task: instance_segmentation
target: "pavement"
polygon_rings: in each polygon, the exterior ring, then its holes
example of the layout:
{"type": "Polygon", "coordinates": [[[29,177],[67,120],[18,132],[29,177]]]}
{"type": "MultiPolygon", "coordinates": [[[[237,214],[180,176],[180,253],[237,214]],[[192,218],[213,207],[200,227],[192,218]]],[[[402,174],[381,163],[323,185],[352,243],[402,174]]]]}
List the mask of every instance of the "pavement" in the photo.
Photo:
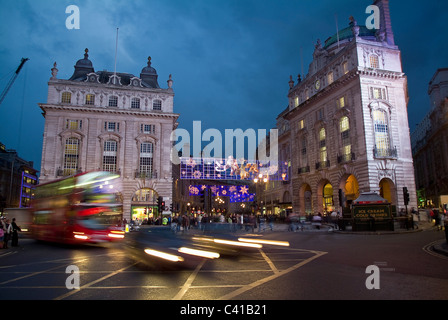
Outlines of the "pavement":
{"type": "MultiPolygon", "coordinates": [[[[431,247],[435,252],[448,256],[448,243],[443,230],[438,230],[434,223],[435,222],[425,220],[420,221],[415,221],[418,225],[418,227],[407,229],[397,228],[393,231],[382,230],[376,231],[352,231],[350,226],[345,230],[334,229],[334,225],[323,223],[318,229],[310,223],[305,224],[303,227],[290,232],[288,224],[274,224],[274,231],[281,232],[314,233],[338,233],[343,234],[366,235],[375,235],[398,234],[403,234],[427,231],[434,232],[439,232],[443,238],[439,241],[434,242],[431,247]]],[[[270,229],[269,224],[266,225],[266,230],[261,232],[261,234],[272,232],[270,229]]],[[[260,234],[258,228],[254,230],[254,234],[260,234]]]]}

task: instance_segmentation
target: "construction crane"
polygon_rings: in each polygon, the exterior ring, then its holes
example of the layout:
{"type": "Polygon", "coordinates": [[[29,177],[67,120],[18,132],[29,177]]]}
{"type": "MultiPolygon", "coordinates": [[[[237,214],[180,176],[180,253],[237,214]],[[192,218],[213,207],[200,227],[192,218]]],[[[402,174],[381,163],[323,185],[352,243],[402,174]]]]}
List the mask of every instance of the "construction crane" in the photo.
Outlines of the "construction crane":
{"type": "Polygon", "coordinates": [[[11,87],[15,81],[22,68],[25,63],[25,62],[29,60],[28,58],[22,58],[20,64],[12,78],[10,79],[6,87],[3,91],[0,97],[0,106],[3,101],[6,95],[11,87]]]}

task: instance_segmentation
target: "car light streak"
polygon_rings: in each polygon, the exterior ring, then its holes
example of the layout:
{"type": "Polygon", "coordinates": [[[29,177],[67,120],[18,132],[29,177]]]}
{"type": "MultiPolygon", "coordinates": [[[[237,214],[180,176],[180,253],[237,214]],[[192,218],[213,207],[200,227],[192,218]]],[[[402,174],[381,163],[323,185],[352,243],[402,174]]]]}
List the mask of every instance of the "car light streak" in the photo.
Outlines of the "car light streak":
{"type": "Polygon", "coordinates": [[[247,243],[256,243],[272,245],[283,246],[288,246],[290,245],[289,242],[285,241],[265,240],[261,239],[240,238],[238,238],[238,242],[239,241],[247,243]]]}
{"type": "Polygon", "coordinates": [[[163,252],[151,249],[145,249],[144,251],[146,254],[160,258],[174,262],[181,262],[185,260],[182,257],[175,255],[170,254],[163,252]]]}
{"type": "Polygon", "coordinates": [[[109,232],[108,237],[112,238],[121,239],[123,239],[125,237],[124,234],[120,234],[110,233],[109,232]]]}
{"type": "Polygon", "coordinates": [[[113,238],[119,239],[123,239],[125,235],[125,232],[124,231],[116,230],[111,230],[109,234],[108,233],[108,237],[113,238]]]}
{"type": "Polygon", "coordinates": [[[260,244],[235,241],[221,239],[205,238],[193,238],[194,240],[205,241],[213,242],[217,244],[223,244],[227,245],[243,247],[258,248],[262,248],[262,245],[260,244]]]}
{"type": "Polygon", "coordinates": [[[218,258],[220,257],[219,253],[217,253],[209,251],[200,250],[184,247],[182,247],[178,249],[178,252],[188,254],[202,257],[207,258],[213,259],[218,258]]]}
{"type": "Polygon", "coordinates": [[[74,234],[74,238],[83,240],[87,240],[89,237],[85,235],[81,234],[74,234]]]}

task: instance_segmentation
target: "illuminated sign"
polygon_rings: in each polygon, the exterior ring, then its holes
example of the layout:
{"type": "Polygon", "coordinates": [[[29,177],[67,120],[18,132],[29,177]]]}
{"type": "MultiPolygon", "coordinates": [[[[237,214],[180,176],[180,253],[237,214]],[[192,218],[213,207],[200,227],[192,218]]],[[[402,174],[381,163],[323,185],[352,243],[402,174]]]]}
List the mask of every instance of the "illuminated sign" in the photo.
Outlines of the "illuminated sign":
{"type": "Polygon", "coordinates": [[[262,178],[267,178],[268,180],[283,181],[288,181],[289,179],[288,171],[289,167],[288,162],[284,162],[272,163],[272,161],[249,160],[243,159],[238,160],[230,156],[226,159],[210,158],[197,158],[189,157],[180,159],[180,179],[194,179],[198,180],[202,179],[211,180],[252,180],[262,178]]]}
{"type": "Polygon", "coordinates": [[[214,185],[189,185],[189,196],[201,196],[205,195],[205,191],[208,189],[212,196],[226,196],[230,197],[230,203],[241,202],[251,202],[255,200],[255,194],[249,192],[249,188],[247,185],[239,186],[214,185]]]}

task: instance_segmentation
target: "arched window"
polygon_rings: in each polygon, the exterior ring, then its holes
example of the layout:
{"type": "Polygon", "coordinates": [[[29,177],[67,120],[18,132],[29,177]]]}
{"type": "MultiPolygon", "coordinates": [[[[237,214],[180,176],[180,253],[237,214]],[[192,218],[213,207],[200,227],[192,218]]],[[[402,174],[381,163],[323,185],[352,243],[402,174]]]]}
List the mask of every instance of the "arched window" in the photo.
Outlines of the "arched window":
{"type": "Polygon", "coordinates": [[[323,191],[323,201],[324,211],[329,212],[334,209],[333,206],[334,205],[333,198],[333,188],[331,184],[329,183],[328,183],[324,186],[323,191]]]}
{"type": "Polygon", "coordinates": [[[64,92],[62,93],[61,102],[64,103],[71,103],[71,93],[69,92],[64,92]]]}
{"type": "Polygon", "coordinates": [[[153,143],[147,142],[143,142],[140,146],[139,163],[139,167],[140,177],[147,177],[152,178],[153,176],[153,151],[154,147],[153,143]]]}
{"type": "Polygon", "coordinates": [[[320,167],[327,167],[327,163],[328,157],[327,153],[326,140],[326,132],[325,128],[321,128],[319,132],[319,155],[320,167]]]}
{"type": "Polygon", "coordinates": [[[373,111],[374,132],[375,136],[375,156],[380,157],[387,157],[391,155],[390,152],[391,152],[389,131],[387,115],[386,111],[378,109],[373,111]]]}
{"type": "Polygon", "coordinates": [[[113,172],[117,172],[117,152],[118,146],[117,141],[113,140],[108,140],[104,142],[103,155],[103,170],[106,171],[113,172]]]}
{"type": "Polygon", "coordinates": [[[350,161],[351,159],[351,149],[350,132],[350,128],[349,119],[347,116],[343,116],[340,120],[339,124],[341,137],[342,146],[342,150],[341,160],[344,161],[350,161]]]}
{"type": "Polygon", "coordinates": [[[69,138],[65,140],[64,152],[63,175],[66,176],[72,175],[76,173],[78,169],[79,157],[79,149],[80,143],[79,139],[75,138],[69,138]]]}

